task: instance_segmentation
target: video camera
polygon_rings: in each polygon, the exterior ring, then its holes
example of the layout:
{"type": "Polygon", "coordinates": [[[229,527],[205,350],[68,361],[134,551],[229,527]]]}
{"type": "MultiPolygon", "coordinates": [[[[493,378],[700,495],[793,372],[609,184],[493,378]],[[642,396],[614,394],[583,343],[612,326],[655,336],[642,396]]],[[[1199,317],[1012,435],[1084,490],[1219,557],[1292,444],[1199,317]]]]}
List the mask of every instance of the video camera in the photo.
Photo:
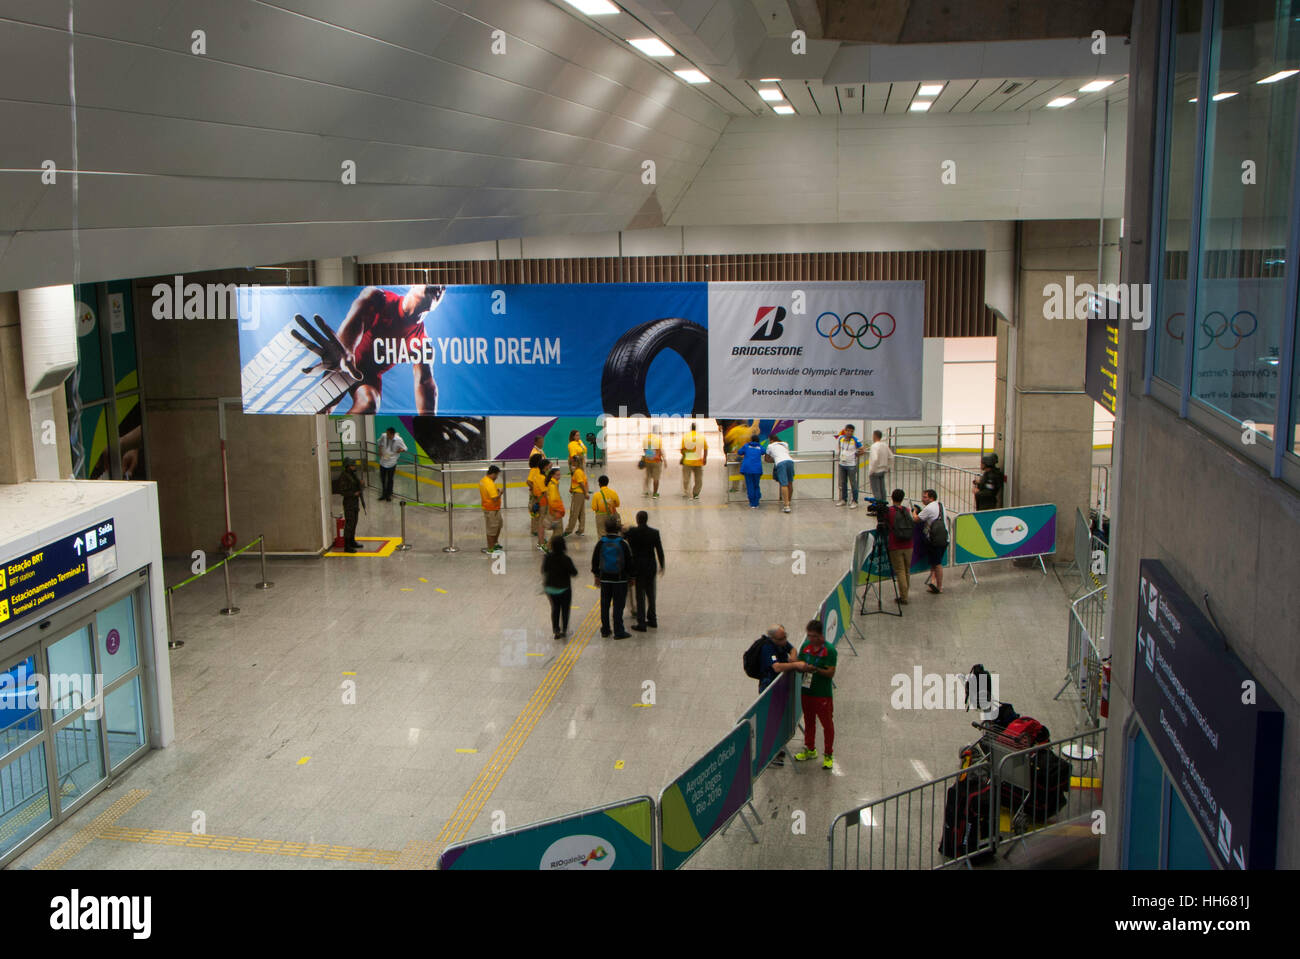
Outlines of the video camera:
{"type": "Polygon", "coordinates": [[[885,524],[888,520],[888,513],[889,507],[893,505],[891,501],[878,499],[874,497],[864,496],[863,498],[868,513],[876,517],[878,524],[885,524]]]}

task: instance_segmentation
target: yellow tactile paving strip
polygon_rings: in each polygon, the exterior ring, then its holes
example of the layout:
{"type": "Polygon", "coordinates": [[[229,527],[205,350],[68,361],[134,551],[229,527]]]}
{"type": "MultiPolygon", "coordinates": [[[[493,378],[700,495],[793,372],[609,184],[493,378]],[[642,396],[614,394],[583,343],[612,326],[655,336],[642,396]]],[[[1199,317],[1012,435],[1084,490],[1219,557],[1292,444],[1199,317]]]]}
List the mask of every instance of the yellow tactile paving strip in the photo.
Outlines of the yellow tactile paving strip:
{"type": "MultiPolygon", "coordinates": [[[[600,604],[596,603],[591,608],[576,631],[573,639],[551,665],[534,693],[491,755],[428,851],[421,850],[421,860],[431,855],[435,861],[445,847],[464,838],[515,757],[543,716],[547,708],[589,642],[599,629],[600,604]]],[[[413,863],[406,868],[420,868],[413,863]]]]}
{"type": "Polygon", "coordinates": [[[132,789],[126,793],[90,823],[81,829],[33,868],[43,870],[62,869],[69,861],[114,824],[118,819],[149,794],[148,790],[132,789]]]}
{"type": "Polygon", "coordinates": [[[155,845],[305,858],[339,862],[362,863],[377,865],[390,865],[398,859],[399,851],[318,843],[307,843],[216,835],[197,835],[190,832],[117,826],[109,826],[100,832],[98,838],[155,845]]]}

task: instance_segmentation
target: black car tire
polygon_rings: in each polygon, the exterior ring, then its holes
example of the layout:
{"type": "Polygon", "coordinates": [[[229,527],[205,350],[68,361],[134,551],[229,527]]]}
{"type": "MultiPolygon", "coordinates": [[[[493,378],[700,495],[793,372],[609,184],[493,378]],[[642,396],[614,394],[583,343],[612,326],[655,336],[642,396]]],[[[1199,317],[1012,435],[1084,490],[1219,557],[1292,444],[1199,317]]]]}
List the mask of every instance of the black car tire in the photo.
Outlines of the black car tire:
{"type": "Polygon", "coordinates": [[[603,410],[610,415],[650,415],[646,394],[647,375],[653,361],[664,349],[671,349],[681,356],[690,370],[694,381],[695,395],[692,409],[674,412],[703,413],[708,409],[708,365],[707,330],[697,323],[678,316],[654,320],[628,330],[613,346],[604,366],[601,388],[603,410]]]}

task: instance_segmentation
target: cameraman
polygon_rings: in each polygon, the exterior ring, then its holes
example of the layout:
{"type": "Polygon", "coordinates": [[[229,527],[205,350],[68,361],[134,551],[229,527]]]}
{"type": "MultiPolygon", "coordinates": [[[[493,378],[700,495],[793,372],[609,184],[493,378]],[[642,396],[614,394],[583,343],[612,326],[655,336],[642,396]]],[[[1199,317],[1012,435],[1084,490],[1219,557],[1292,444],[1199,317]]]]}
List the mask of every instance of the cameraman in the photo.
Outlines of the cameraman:
{"type": "Polygon", "coordinates": [[[888,538],[888,554],[898,588],[897,602],[901,605],[907,605],[910,582],[910,566],[912,561],[914,520],[911,513],[903,504],[905,494],[902,489],[894,489],[891,494],[892,505],[888,507],[887,515],[889,527],[888,538]]]}

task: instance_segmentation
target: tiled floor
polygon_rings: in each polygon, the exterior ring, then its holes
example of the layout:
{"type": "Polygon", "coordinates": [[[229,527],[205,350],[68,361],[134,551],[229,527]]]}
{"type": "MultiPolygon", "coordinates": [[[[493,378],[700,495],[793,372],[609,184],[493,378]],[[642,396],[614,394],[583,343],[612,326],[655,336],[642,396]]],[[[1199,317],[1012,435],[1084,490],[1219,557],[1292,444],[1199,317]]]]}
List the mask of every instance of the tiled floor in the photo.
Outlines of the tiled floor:
{"type": "MultiPolygon", "coordinates": [[[[657,503],[641,499],[639,475],[630,459],[609,467],[629,520],[644,505],[664,536],[668,567],[659,589],[659,629],[624,641],[600,638],[589,615],[598,597],[585,573],[576,582],[573,628],[580,655],[560,660],[566,644],[553,640],[524,510],[507,511],[503,575],[480,552],[483,522],[475,510],[454,514],[460,553],[445,555],[446,515],[412,510],[408,520],[417,548],[385,559],[278,560],[269,565],[274,589],[256,591],[257,562],[236,564],[233,577],[241,614],[224,618],[221,578],[213,575],[177,593],[174,624],[184,647],[172,654],[177,736],[174,746],[154,752],[13,865],[36,868],[132,789],[145,792],[61,864],[74,868],[361,868],[426,861],[431,843],[488,833],[496,817],[510,827],[638,794],[653,795],[728,730],[757,692],[741,668],[741,652],[773,621],[783,622],[795,638],[850,561],[853,536],[869,517],[817,500],[800,500],[789,516],[776,509],[768,486],[762,511],[724,505],[721,473],[712,471],[700,502],[682,500],[677,470],[670,470],[657,503]],[[207,838],[179,846],[201,816],[207,838]],[[792,551],[807,551],[806,574],[792,573],[792,551]],[[646,682],[654,683],[654,706],[640,707],[646,682]]],[[[996,564],[981,568],[979,587],[950,570],[943,596],[929,595],[916,583],[905,617],[871,616],[859,620],[858,657],[843,646],[836,681],[836,769],[826,773],[817,763],[769,769],[755,785],[758,845],[739,823],[704,847],[692,867],[819,868],[827,862],[826,831],[834,814],[956,768],[958,747],[974,738],[970,712],[892,709],[889,702],[895,674],[964,672],[977,661],[1000,674],[1001,695],[1063,736],[1075,730],[1072,706],[1052,699],[1062,680],[1070,574],[996,564]],[[804,813],[806,833],[794,834],[795,811],[804,813]]],[[[397,533],[397,506],[373,504],[360,533],[397,533]]],[[[579,570],[588,569],[594,537],[571,540],[579,570]]]]}

